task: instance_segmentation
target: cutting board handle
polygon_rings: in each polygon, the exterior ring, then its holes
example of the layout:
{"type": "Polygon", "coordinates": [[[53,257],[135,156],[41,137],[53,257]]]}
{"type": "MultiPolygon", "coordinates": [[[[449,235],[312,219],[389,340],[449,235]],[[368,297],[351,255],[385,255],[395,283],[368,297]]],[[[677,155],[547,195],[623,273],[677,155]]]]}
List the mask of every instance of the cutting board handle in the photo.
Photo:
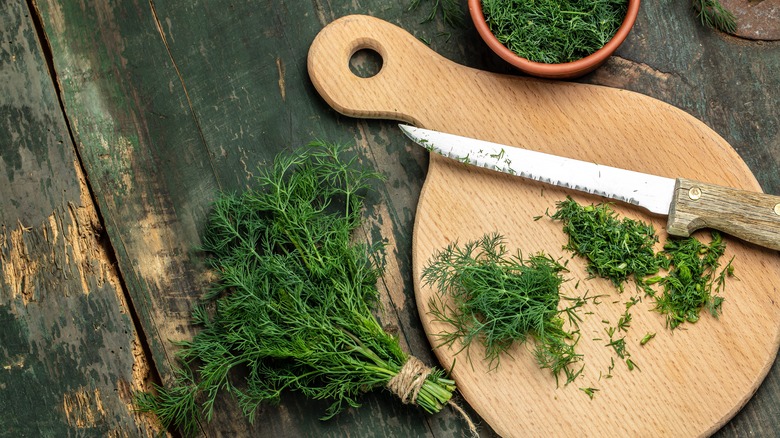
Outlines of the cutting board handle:
{"type": "Polygon", "coordinates": [[[448,77],[440,70],[452,67],[453,63],[437,54],[402,28],[377,18],[361,15],[350,15],[332,22],[319,33],[311,45],[308,56],[308,71],[313,84],[322,97],[335,109],[341,113],[353,117],[397,120],[418,125],[415,114],[424,114],[424,101],[410,90],[429,90],[440,87],[441,78],[448,77]],[[349,63],[352,56],[361,49],[374,50],[382,59],[382,66],[377,74],[368,78],[359,77],[350,70],[349,63]]]}

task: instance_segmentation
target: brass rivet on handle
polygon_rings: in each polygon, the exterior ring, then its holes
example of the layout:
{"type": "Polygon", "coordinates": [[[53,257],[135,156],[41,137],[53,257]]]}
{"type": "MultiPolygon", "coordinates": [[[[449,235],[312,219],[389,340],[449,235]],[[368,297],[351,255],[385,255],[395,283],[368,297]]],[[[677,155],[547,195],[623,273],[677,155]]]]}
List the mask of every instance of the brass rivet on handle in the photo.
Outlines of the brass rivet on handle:
{"type": "Polygon", "coordinates": [[[779,203],[774,206],[774,212],[778,215],[780,215],[780,203],[779,203]]]}
{"type": "Polygon", "coordinates": [[[698,187],[693,187],[689,190],[688,194],[689,198],[693,200],[697,200],[701,197],[702,193],[701,189],[698,187]]]}

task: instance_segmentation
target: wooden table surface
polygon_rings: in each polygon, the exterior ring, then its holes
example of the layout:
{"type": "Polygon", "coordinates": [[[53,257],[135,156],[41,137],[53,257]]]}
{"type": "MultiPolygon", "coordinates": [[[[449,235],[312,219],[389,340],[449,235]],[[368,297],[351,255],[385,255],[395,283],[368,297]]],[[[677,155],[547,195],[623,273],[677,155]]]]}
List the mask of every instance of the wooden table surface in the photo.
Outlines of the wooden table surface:
{"type": "MultiPolygon", "coordinates": [[[[398,331],[404,349],[430,363],[435,361],[415,309],[411,273],[411,234],[419,192],[426,174],[427,153],[406,141],[393,122],[351,119],[336,114],[316,93],[305,70],[308,47],[319,29],[340,16],[357,13],[376,16],[405,28],[446,57],[466,66],[517,75],[487,49],[470,24],[452,28],[439,17],[425,23],[431,1],[410,12],[407,1],[233,1],[195,0],[186,2],[113,0],[91,4],[76,1],[32,0],[0,3],[0,305],[0,436],[153,436],[161,430],[154,418],[133,412],[132,393],[172,379],[174,342],[192,336],[189,309],[207,288],[209,278],[197,246],[209,206],[221,191],[237,191],[253,185],[253,176],[279,152],[318,139],[352,144],[362,160],[387,176],[386,185],[367,200],[366,233],[388,240],[386,273],[380,285],[383,307],[381,323],[398,331]]],[[[749,166],[766,192],[780,196],[780,42],[743,40],[701,27],[686,1],[645,2],[629,38],[605,66],[578,81],[633,90],[673,104],[705,122],[729,142],[749,166]]],[[[432,416],[399,403],[385,390],[365,395],[362,408],[348,410],[329,422],[318,421],[328,404],[289,394],[276,406],[264,406],[250,425],[230,399],[222,398],[213,422],[202,425],[206,436],[458,436],[466,430],[457,415],[448,411],[432,416]]],[[[767,437],[780,435],[780,367],[776,363],[754,397],[716,436],[723,437],[767,437]]],[[[482,436],[492,436],[490,427],[481,423],[482,436]]]]}

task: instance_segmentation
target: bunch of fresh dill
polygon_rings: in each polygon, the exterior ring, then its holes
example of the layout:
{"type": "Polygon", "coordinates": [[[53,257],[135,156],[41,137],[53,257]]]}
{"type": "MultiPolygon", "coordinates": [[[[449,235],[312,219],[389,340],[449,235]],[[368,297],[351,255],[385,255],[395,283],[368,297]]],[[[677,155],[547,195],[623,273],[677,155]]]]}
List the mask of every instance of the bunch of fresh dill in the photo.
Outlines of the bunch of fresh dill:
{"type": "Polygon", "coordinates": [[[709,245],[705,244],[694,238],[676,239],[669,239],[664,246],[664,253],[668,258],[667,264],[671,265],[668,275],[660,280],[664,292],[656,300],[657,311],[667,315],[667,326],[672,330],[684,322],[698,322],[700,308],[707,308],[713,316],[718,317],[724,298],[716,294],[725,286],[725,277],[733,275],[732,259],[717,276],[716,271],[720,264],[719,260],[725,252],[725,243],[718,232],[711,232],[712,239],[709,245]]]}
{"type": "Polygon", "coordinates": [[[652,226],[643,222],[627,218],[620,219],[609,204],[603,204],[582,206],[569,197],[565,201],[557,202],[557,210],[550,218],[563,222],[563,230],[568,236],[568,242],[565,248],[576,254],[584,257],[588,260],[587,271],[590,275],[609,279],[622,292],[626,280],[633,275],[635,282],[650,295],[654,294],[644,279],[648,276],[656,274],[659,270],[664,258],[656,254],[653,246],[659,241],[652,226]]]}
{"type": "Polygon", "coordinates": [[[562,63],[574,61],[589,55],[604,46],[614,35],[624,20],[627,10],[627,0],[482,0],[482,9],[487,23],[492,32],[501,43],[519,56],[535,62],[548,63],[562,63]]]}
{"type": "Polygon", "coordinates": [[[458,351],[468,350],[474,340],[483,343],[486,357],[492,368],[499,366],[500,356],[516,342],[523,343],[529,338],[536,338],[535,355],[540,366],[551,369],[557,380],[560,371],[566,372],[567,383],[577,376],[568,366],[581,359],[574,349],[575,335],[565,330],[558,306],[560,298],[559,289],[564,280],[561,274],[565,267],[548,256],[539,253],[525,260],[521,254],[510,256],[505,248],[503,236],[496,234],[486,234],[480,239],[469,242],[462,246],[453,243],[435,254],[422,273],[425,284],[435,286],[436,292],[430,299],[429,312],[435,321],[446,323],[449,329],[438,334],[442,345],[453,345],[459,340],[461,347],[458,351]]]}
{"type": "MultiPolygon", "coordinates": [[[[191,341],[181,343],[180,359],[182,364],[176,383],[170,387],[156,387],[156,394],[142,393],[137,396],[138,409],[155,413],[165,427],[176,427],[187,436],[195,433],[202,413],[210,421],[218,393],[225,392],[235,397],[250,422],[261,402],[277,402],[284,390],[299,391],[310,398],[334,401],[322,419],[328,419],[349,406],[358,406],[358,396],[371,389],[392,386],[400,372],[417,383],[411,400],[428,412],[438,412],[449,400],[456,386],[439,370],[431,370],[401,351],[398,340],[384,331],[372,312],[378,300],[376,284],[381,272],[377,259],[381,246],[354,243],[352,233],[360,224],[363,194],[378,174],[356,168],[355,159],[343,160],[344,147],[317,142],[293,154],[280,156],[259,179],[259,188],[237,195],[225,195],[215,203],[203,237],[203,248],[210,256],[210,263],[219,278],[203,305],[193,309],[193,321],[201,328],[191,341]]],[[[410,388],[402,388],[395,393],[405,392],[410,388]]]]}

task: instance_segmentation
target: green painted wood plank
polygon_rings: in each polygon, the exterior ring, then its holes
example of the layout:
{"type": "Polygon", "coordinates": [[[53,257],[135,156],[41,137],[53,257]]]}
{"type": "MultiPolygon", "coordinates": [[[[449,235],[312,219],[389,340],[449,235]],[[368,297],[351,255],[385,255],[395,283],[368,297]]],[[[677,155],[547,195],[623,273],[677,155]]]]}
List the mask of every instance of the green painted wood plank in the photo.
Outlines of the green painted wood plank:
{"type": "MultiPolygon", "coordinates": [[[[173,342],[190,337],[189,314],[191,305],[203,292],[205,273],[195,252],[198,240],[198,226],[218,188],[211,167],[211,157],[203,148],[203,142],[177,74],[162,42],[149,3],[101,2],[95,5],[51,1],[36,4],[52,51],[63,103],[86,174],[104,220],[107,235],[117,259],[117,265],[148,343],[154,365],[164,382],[170,382],[176,349],[173,342]]],[[[245,427],[227,425],[223,432],[234,435],[245,433],[245,427]]]]}
{"type": "MultiPolygon", "coordinates": [[[[114,2],[91,9],[80,5],[41,1],[39,6],[53,49],[68,116],[117,255],[118,261],[163,377],[169,378],[174,347],[169,340],[189,337],[188,308],[206,289],[206,275],[196,249],[206,208],[220,189],[240,189],[249,184],[258,164],[265,164],[279,151],[319,138],[349,141],[359,129],[354,120],[345,123],[331,116],[324,123],[319,120],[327,107],[317,99],[306,78],[304,62],[308,45],[322,25],[313,10],[306,13],[314,19],[297,41],[290,42],[283,32],[274,40],[272,31],[257,23],[272,25],[279,16],[265,14],[255,3],[224,5],[218,2],[178,6],[182,11],[170,17],[160,4],[114,2]],[[203,41],[188,44],[184,56],[175,50],[188,35],[170,31],[183,28],[203,41]],[[203,52],[208,55],[197,64],[188,58],[203,52]],[[193,64],[207,73],[191,72],[193,64]]],[[[451,412],[429,421],[419,410],[403,407],[384,392],[366,396],[364,408],[350,411],[325,424],[317,420],[326,406],[291,395],[280,408],[265,408],[254,426],[249,425],[230,401],[205,430],[208,435],[246,433],[269,435],[339,436],[352,429],[379,436],[419,436],[460,427],[451,412]]],[[[425,342],[415,316],[410,311],[411,279],[405,276],[400,293],[404,321],[414,321],[414,337],[425,342]]],[[[391,308],[387,313],[388,324],[398,326],[399,312],[391,308]]],[[[285,21],[292,22],[303,9],[295,9],[285,21]]],[[[430,359],[428,343],[417,349],[430,359]]],[[[402,245],[409,246],[411,226],[402,245]]],[[[419,172],[423,167],[418,162],[411,167],[419,172]]],[[[401,256],[408,270],[408,253],[401,256]]],[[[403,201],[413,206],[415,197],[403,201]]]]}
{"type": "Polygon", "coordinates": [[[38,40],[30,12],[24,2],[4,2],[0,6],[0,141],[0,335],[0,434],[4,436],[151,436],[158,432],[151,418],[135,415],[132,405],[132,392],[145,388],[149,367],[126,303],[123,290],[94,205],[84,179],[38,40]]]}

